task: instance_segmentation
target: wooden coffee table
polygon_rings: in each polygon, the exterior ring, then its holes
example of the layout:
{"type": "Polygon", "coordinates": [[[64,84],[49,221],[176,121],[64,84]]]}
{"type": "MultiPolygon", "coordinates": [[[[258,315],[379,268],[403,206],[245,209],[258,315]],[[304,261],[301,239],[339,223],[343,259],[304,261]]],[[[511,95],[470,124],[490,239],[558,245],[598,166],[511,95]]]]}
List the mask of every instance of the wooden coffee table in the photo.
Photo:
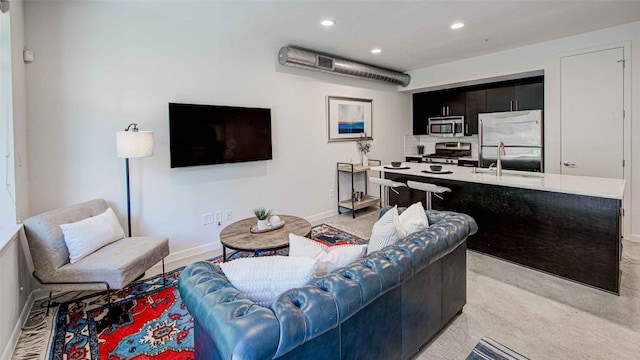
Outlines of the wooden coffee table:
{"type": "Polygon", "coordinates": [[[231,256],[239,251],[250,251],[254,253],[254,256],[259,256],[261,252],[275,251],[289,246],[289,234],[292,233],[296,235],[308,237],[311,232],[311,224],[306,220],[295,216],[285,215],[278,215],[285,223],[283,227],[275,230],[259,233],[253,233],[249,230],[257,224],[257,219],[253,217],[234,222],[223,229],[220,234],[220,240],[223,250],[223,262],[228,260],[226,252],[227,248],[237,251],[228,256],[231,256]]]}

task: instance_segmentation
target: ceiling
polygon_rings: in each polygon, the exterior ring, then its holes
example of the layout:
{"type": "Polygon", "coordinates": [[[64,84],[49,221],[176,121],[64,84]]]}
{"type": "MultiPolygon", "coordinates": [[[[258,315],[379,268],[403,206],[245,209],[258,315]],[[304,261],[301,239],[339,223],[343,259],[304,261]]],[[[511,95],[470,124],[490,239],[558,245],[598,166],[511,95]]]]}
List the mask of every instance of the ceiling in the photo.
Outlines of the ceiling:
{"type": "Polygon", "coordinates": [[[229,30],[244,32],[262,37],[266,43],[298,46],[348,59],[401,71],[406,71],[481,55],[632,22],[640,21],[640,1],[489,1],[479,0],[475,1],[283,1],[237,2],[227,3],[229,30]],[[337,23],[329,29],[318,24],[325,18],[333,19],[337,23]],[[451,30],[450,25],[456,21],[462,21],[467,25],[460,30],[451,30]],[[382,53],[373,55],[369,52],[375,47],[382,48],[382,53]]]}

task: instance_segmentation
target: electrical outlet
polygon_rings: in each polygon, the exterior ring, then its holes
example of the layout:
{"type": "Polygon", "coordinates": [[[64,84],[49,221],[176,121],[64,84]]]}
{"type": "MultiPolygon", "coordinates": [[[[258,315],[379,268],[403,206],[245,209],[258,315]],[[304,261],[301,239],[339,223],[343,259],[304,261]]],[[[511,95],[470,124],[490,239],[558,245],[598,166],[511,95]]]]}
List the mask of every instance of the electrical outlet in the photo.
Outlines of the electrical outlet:
{"type": "Polygon", "coordinates": [[[332,198],[334,198],[334,189],[330,189],[329,193],[329,197],[332,198]]]}
{"type": "Polygon", "coordinates": [[[222,213],[220,212],[215,212],[215,222],[218,223],[219,226],[222,220],[222,213]]]}
{"type": "Polygon", "coordinates": [[[207,213],[202,215],[202,223],[203,225],[207,225],[213,223],[214,219],[214,217],[213,213],[207,213]]]}
{"type": "Polygon", "coordinates": [[[226,210],[225,213],[225,220],[229,221],[232,220],[232,210],[226,210]]]}

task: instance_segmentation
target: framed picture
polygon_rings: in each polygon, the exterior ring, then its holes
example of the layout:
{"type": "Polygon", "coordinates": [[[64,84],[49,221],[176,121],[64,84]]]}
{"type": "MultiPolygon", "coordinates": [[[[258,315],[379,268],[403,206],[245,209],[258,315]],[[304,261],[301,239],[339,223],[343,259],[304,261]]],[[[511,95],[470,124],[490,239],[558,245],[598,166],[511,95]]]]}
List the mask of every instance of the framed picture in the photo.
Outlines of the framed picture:
{"type": "Polygon", "coordinates": [[[372,99],[364,99],[329,96],[327,103],[328,142],[359,140],[365,133],[368,139],[373,139],[372,135],[372,99]]]}

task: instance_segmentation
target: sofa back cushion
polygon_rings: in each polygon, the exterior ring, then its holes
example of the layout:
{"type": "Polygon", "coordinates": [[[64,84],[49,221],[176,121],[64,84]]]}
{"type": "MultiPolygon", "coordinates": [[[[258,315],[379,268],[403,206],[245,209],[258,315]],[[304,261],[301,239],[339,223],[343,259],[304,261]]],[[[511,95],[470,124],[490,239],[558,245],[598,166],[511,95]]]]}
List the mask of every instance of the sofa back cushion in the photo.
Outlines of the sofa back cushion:
{"type": "Polygon", "coordinates": [[[367,253],[371,253],[392,244],[405,237],[405,234],[400,223],[397,207],[395,206],[382,215],[378,221],[374,224],[368,246],[367,253]]]}
{"type": "Polygon", "coordinates": [[[273,256],[242,258],[220,264],[220,267],[230,282],[246,296],[261,306],[269,307],[274,298],[289,289],[302,286],[311,280],[316,269],[316,263],[314,259],[303,257],[273,256]]]}
{"type": "Polygon", "coordinates": [[[316,276],[321,276],[331,272],[337,269],[348,265],[354,261],[362,257],[366,254],[367,245],[358,245],[352,244],[332,246],[327,246],[311,239],[293,234],[289,234],[289,257],[308,257],[313,259],[317,262],[316,276]]]}
{"type": "Polygon", "coordinates": [[[405,234],[408,235],[423,231],[429,226],[429,221],[421,202],[416,202],[409,207],[399,215],[399,220],[402,228],[405,234]]]}

